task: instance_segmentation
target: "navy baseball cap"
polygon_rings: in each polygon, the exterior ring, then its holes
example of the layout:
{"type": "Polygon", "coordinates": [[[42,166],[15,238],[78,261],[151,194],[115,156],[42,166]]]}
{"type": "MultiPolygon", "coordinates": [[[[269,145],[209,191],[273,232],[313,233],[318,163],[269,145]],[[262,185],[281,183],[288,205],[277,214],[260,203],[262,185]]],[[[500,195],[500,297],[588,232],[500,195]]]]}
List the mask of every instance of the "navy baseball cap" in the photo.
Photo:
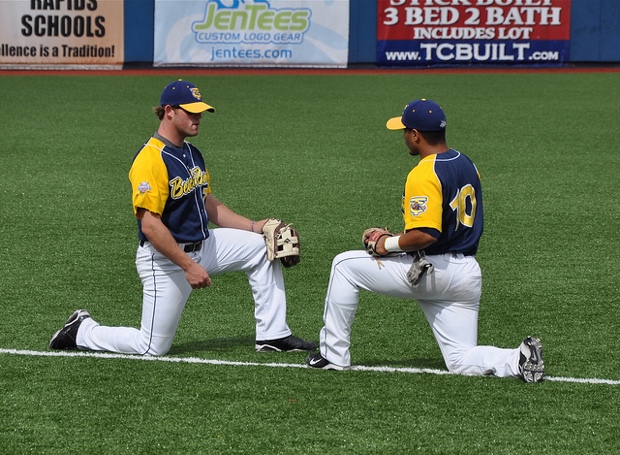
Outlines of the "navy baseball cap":
{"type": "Polygon", "coordinates": [[[172,82],[165,87],[160,98],[160,105],[163,106],[169,105],[174,106],[179,106],[183,109],[191,113],[201,113],[206,111],[215,112],[215,109],[211,106],[203,102],[201,93],[195,85],[189,82],[179,79],[179,80],[172,82]]]}
{"type": "Polygon", "coordinates": [[[442,109],[438,104],[431,100],[423,99],[419,99],[411,102],[405,107],[401,116],[391,118],[387,121],[386,125],[388,129],[393,130],[406,129],[404,128],[415,129],[422,131],[443,131],[446,127],[446,117],[442,109]]]}

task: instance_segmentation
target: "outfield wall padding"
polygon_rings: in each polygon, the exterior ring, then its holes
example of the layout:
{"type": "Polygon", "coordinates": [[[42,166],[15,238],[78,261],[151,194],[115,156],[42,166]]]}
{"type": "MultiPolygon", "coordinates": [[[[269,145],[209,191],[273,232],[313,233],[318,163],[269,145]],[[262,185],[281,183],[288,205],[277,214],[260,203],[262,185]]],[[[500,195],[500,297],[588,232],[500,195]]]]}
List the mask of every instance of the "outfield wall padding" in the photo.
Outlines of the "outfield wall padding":
{"type": "MultiPolygon", "coordinates": [[[[571,13],[571,30],[570,63],[611,63],[620,62],[620,0],[572,0],[571,13]]],[[[125,58],[127,63],[152,63],[154,42],[153,32],[154,26],[154,0],[142,0],[140,1],[125,1],[125,58]]],[[[350,5],[350,27],[349,64],[374,64],[376,60],[377,0],[351,0],[350,5]]]]}

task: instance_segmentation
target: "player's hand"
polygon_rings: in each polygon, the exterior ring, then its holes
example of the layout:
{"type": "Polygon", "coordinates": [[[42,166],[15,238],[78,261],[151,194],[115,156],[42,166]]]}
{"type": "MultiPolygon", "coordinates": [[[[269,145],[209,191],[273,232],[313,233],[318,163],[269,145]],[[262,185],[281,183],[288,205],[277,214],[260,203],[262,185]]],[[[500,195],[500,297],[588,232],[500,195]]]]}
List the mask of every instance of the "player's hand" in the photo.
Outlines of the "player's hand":
{"type": "Polygon", "coordinates": [[[211,286],[211,279],[208,273],[203,267],[196,263],[185,271],[185,276],[188,282],[193,289],[199,289],[211,286]]]}
{"type": "Polygon", "coordinates": [[[388,254],[388,252],[385,248],[385,242],[389,235],[382,235],[376,242],[374,246],[374,251],[375,255],[382,256],[388,254]]]}
{"type": "Polygon", "coordinates": [[[394,235],[385,228],[373,227],[375,228],[369,228],[364,231],[362,235],[362,240],[364,247],[369,254],[376,257],[384,255],[388,253],[384,246],[386,238],[394,235]]]}

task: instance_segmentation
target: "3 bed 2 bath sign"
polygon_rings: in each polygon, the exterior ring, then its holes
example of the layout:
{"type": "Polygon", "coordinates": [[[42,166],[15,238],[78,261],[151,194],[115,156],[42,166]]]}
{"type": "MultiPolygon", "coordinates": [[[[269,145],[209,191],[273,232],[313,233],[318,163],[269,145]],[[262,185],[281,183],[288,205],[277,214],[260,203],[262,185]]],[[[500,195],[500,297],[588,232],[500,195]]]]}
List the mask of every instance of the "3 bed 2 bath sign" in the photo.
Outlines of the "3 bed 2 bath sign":
{"type": "Polygon", "coordinates": [[[377,63],[381,66],[424,66],[458,64],[513,64],[518,65],[539,64],[559,64],[568,61],[570,44],[570,14],[571,0],[378,0],[377,63]]]}

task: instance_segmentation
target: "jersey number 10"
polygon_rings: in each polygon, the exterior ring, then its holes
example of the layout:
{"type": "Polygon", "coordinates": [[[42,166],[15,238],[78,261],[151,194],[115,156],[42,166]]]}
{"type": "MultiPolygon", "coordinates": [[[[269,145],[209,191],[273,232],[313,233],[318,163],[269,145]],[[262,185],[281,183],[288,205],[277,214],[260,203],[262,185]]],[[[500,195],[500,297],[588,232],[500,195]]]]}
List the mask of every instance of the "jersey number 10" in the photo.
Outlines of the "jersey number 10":
{"type": "Polygon", "coordinates": [[[457,221],[455,230],[458,229],[460,223],[469,228],[473,227],[476,210],[476,200],[475,189],[471,184],[467,184],[459,190],[453,200],[449,204],[452,210],[456,212],[457,221]],[[469,205],[467,202],[469,199],[469,205]]]}

